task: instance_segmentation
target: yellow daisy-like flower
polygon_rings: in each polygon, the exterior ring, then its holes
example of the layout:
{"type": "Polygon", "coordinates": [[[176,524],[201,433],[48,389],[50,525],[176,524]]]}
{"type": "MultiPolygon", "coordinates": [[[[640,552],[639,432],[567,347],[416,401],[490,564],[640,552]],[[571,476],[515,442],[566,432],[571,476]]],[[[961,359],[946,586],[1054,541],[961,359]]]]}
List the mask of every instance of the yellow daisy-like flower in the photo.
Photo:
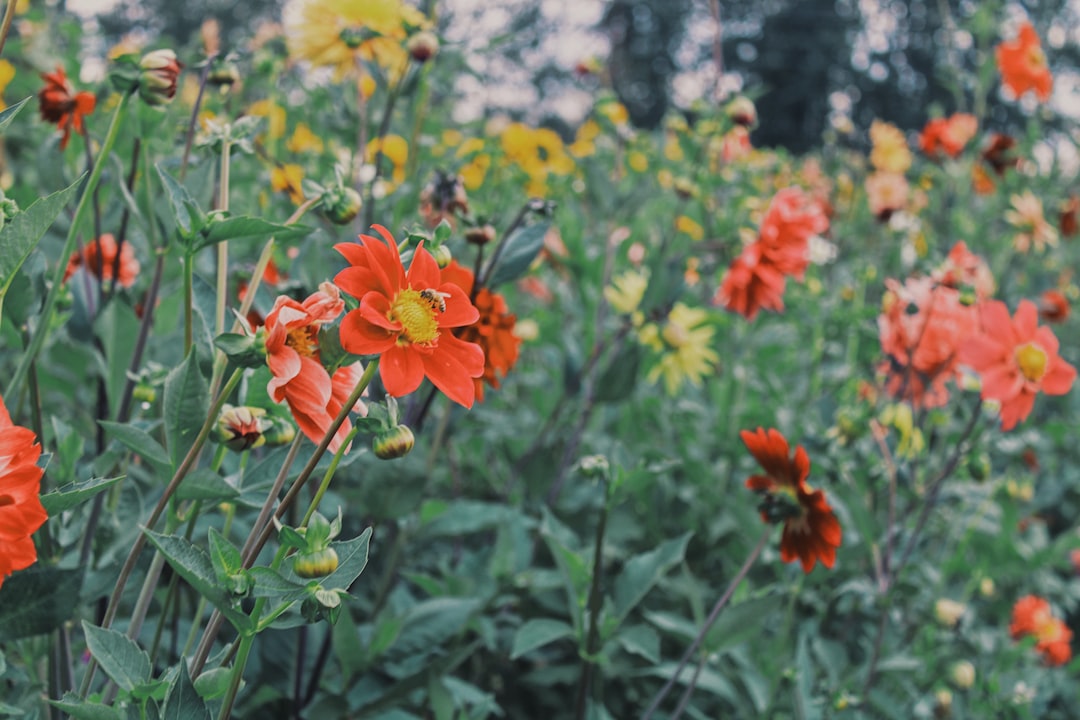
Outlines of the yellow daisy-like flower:
{"type": "Polygon", "coordinates": [[[662,376],[666,392],[670,395],[676,394],[684,383],[688,382],[695,386],[700,386],[704,377],[713,373],[719,361],[717,353],[710,347],[715,329],[707,324],[708,312],[700,308],[692,308],[677,302],[662,325],[650,323],[640,329],[639,338],[643,344],[660,353],[659,360],[647,375],[648,382],[656,383],[662,376]]]}
{"type": "Polygon", "coordinates": [[[542,196],[546,194],[546,183],[550,175],[566,176],[575,170],[574,160],[567,153],[559,134],[548,128],[533,128],[521,123],[511,123],[501,133],[500,142],[507,161],[520,167],[529,177],[527,192],[534,195],[542,196]]]}
{"type": "Polygon", "coordinates": [[[271,171],[271,187],[275,192],[282,191],[287,192],[293,202],[299,204],[304,201],[302,186],[304,172],[301,166],[294,164],[287,164],[274,167],[271,171]]]}
{"type": "Polygon", "coordinates": [[[604,289],[604,297],[612,308],[621,314],[631,314],[637,310],[643,298],[648,285],[648,273],[644,271],[628,271],[612,279],[612,285],[604,289]]]}
{"type": "Polygon", "coordinates": [[[286,128],[286,110],[271,99],[264,99],[255,102],[247,109],[247,115],[267,118],[267,138],[271,141],[279,139],[284,136],[286,128]]]}
{"type": "Polygon", "coordinates": [[[289,54],[295,61],[306,61],[315,67],[332,67],[338,80],[356,71],[358,60],[373,62],[394,76],[407,67],[408,55],[403,44],[410,29],[424,26],[425,18],[421,12],[399,0],[291,0],[284,9],[285,31],[289,54]]]}
{"type": "Polygon", "coordinates": [[[870,162],[877,170],[901,174],[905,173],[910,167],[912,163],[912,155],[903,132],[897,126],[876,119],[872,124],[869,133],[873,146],[870,156],[870,162]]]}
{"type": "Polygon", "coordinates": [[[323,152],[324,146],[323,140],[311,130],[311,128],[305,123],[301,122],[297,124],[292,135],[286,144],[286,148],[292,153],[302,154],[310,152],[315,154],[319,154],[323,152]]]}

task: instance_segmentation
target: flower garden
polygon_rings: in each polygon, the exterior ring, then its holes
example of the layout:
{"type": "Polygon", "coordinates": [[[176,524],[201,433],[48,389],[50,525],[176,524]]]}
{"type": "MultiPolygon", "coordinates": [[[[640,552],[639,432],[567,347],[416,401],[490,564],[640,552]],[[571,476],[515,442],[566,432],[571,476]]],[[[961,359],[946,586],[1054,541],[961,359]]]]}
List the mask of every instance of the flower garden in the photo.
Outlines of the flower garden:
{"type": "Polygon", "coordinates": [[[803,156],[754,146],[756,88],[708,92],[649,131],[634,126],[597,61],[579,64],[577,81],[593,98],[584,120],[568,131],[507,114],[458,124],[448,78],[457,66],[436,17],[402,0],[289,0],[281,23],[254,27],[234,49],[212,21],[187,46],[136,36],[108,49],[99,81],[83,80],[77,19],[9,1],[0,38],[0,504],[0,716],[38,718],[569,718],[1074,718],[1080,697],[1071,643],[1080,615],[1080,331],[1069,307],[1080,298],[1079,193],[1076,120],[1052,115],[1053,55],[1033,23],[1001,19],[977,37],[981,61],[954,107],[930,110],[921,129],[904,130],[881,116],[864,129],[838,123],[829,141],[803,156]],[[1017,109],[1018,125],[986,111],[991,96],[1017,109]]]}

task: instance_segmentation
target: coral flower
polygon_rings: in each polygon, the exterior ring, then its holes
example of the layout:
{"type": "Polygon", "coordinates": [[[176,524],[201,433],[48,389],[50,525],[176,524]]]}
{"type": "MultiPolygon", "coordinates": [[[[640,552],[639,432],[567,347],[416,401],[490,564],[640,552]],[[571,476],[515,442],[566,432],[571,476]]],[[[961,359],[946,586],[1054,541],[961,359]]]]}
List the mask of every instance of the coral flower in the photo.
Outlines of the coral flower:
{"type": "Polygon", "coordinates": [[[714,305],[720,305],[729,310],[737,313],[752,321],[761,309],[779,312],[784,309],[783,296],[786,285],[785,276],[765,257],[761,242],[755,242],[745,247],[743,252],[730,266],[722,284],[712,301],[714,305]]]}
{"type": "MultiPolygon", "coordinates": [[[[515,334],[516,316],[510,313],[503,296],[481,287],[475,294],[474,302],[479,314],[477,322],[471,325],[455,329],[453,334],[466,342],[478,344],[484,352],[484,372],[482,377],[474,380],[477,401],[483,401],[483,381],[497,389],[502,378],[511,370],[518,360],[521,342],[521,338],[515,334]]],[[[453,261],[441,273],[442,282],[456,284],[468,295],[473,296],[474,275],[472,271],[453,261]]]]}
{"type": "Polygon", "coordinates": [[[868,176],[865,182],[865,187],[871,212],[880,222],[885,222],[891,217],[893,213],[903,208],[907,202],[910,187],[902,174],[884,171],[878,171],[868,176]]]}
{"type": "Polygon", "coordinates": [[[40,75],[46,84],[38,93],[41,118],[56,125],[63,133],[60,143],[61,149],[65,149],[73,129],[81,135],[84,131],[84,117],[95,110],[96,98],[92,93],[85,91],[75,93],[62,67],[58,67],[53,73],[44,73],[40,75]]]}
{"type": "Polygon", "coordinates": [[[1029,635],[1037,638],[1036,650],[1040,652],[1048,665],[1057,666],[1066,664],[1071,658],[1071,645],[1072,633],[1062,620],[1053,616],[1049,603],[1045,599],[1030,594],[1017,601],[1013,608],[1009,634],[1015,641],[1029,635]]]}
{"type": "Polygon", "coordinates": [[[1056,323],[1064,322],[1069,316],[1071,307],[1067,298],[1060,292],[1056,290],[1047,290],[1041,295],[1039,305],[1039,317],[1047,322],[1056,323]]]}
{"type": "MultiPolygon", "coordinates": [[[[117,263],[117,242],[111,234],[104,234],[96,240],[84,246],[81,253],[76,250],[69,259],[63,280],[65,282],[81,267],[85,267],[100,281],[113,279],[117,263]]],[[[119,266],[118,283],[125,288],[133,287],[141,266],[135,257],[131,243],[124,243],[119,252],[119,266]]]]}
{"type": "Polygon", "coordinates": [[[1053,80],[1038,36],[1031,23],[1024,23],[1020,28],[1016,39],[998,44],[995,52],[998,65],[1004,83],[1018,99],[1029,91],[1034,91],[1039,100],[1045,102],[1051,95],[1053,80]]]}
{"type": "Polygon", "coordinates": [[[403,396],[417,389],[425,376],[452,401],[471,408],[476,394],[473,379],[484,375],[484,353],[479,345],[459,339],[450,331],[477,323],[480,314],[463,289],[454,283],[443,282],[437,263],[424,247],[417,247],[407,274],[392,235],[385,227],[374,225],[382,240],[361,234],[361,243],[344,243],[334,246],[351,265],[336,275],[335,283],[360,301],[360,307],[348,313],[341,323],[341,344],[347,351],[360,355],[380,354],[380,375],[387,392],[395,396],[403,396]]]}
{"type": "MultiPolygon", "coordinates": [[[[318,334],[321,326],[336,319],[345,307],[337,288],[329,283],[324,283],[302,303],[286,296],[279,296],[265,321],[267,361],[272,374],[267,390],[274,402],[286,402],[300,430],[314,443],[320,443],[358,381],[358,367],[339,368],[332,378],[321,362],[318,334]]],[[[335,453],[351,430],[351,421],[345,420],[328,447],[335,453]]]]}
{"type": "Polygon", "coordinates": [[[27,568],[37,560],[36,549],[31,536],[46,520],[47,516],[39,497],[43,469],[36,465],[42,451],[31,430],[14,425],[0,397],[0,585],[12,572],[27,568]]]}
{"type": "Polygon", "coordinates": [[[947,118],[936,118],[928,121],[920,137],[920,147],[927,156],[934,158],[941,153],[954,158],[958,156],[968,142],[975,136],[978,126],[977,119],[972,115],[964,113],[959,113],[947,118]]]}
{"type": "Polygon", "coordinates": [[[810,462],[803,446],[797,446],[793,457],[789,458],[789,443],[778,430],[759,428],[754,432],[743,430],[740,435],[747,448],[764,470],[765,475],[753,475],[745,481],[748,488],[762,495],[761,512],[764,522],[784,522],[780,548],[782,562],[801,561],[804,572],[809,573],[819,560],[828,569],[835,565],[836,550],[841,544],[842,534],[841,527],[821,490],[813,490],[806,482],[810,469],[810,462]]]}
{"type": "Polygon", "coordinates": [[[1023,299],[1011,319],[1003,301],[988,301],[979,305],[981,331],[972,336],[960,347],[959,360],[979,373],[982,380],[982,399],[1000,401],[1002,430],[1008,431],[1030,414],[1039,390],[1049,395],[1061,395],[1068,392],[1076,377],[1076,369],[1058,355],[1059,342],[1048,327],[1038,327],[1038,310],[1034,303],[1023,299]]]}
{"type": "Polygon", "coordinates": [[[966,286],[973,289],[979,301],[994,295],[996,285],[991,271],[986,261],[981,257],[971,252],[964,241],[958,241],[953,247],[946,259],[932,275],[935,280],[946,286],[959,289],[966,286]]]}
{"type": "Polygon", "coordinates": [[[793,276],[801,280],[809,263],[809,240],[812,236],[824,233],[829,228],[829,222],[819,203],[798,188],[790,187],[778,191],[771,201],[760,226],[759,239],[764,253],[775,268],[783,274],[793,276]]]}

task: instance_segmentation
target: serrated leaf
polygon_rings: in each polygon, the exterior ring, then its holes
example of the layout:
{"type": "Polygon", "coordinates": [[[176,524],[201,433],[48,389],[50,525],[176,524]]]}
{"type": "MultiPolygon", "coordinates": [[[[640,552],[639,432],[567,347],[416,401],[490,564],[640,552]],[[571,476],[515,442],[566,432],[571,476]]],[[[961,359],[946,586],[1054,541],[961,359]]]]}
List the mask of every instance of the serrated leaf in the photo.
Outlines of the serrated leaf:
{"type": "Polygon", "coordinates": [[[216,528],[212,527],[209,530],[209,538],[210,556],[215,572],[220,575],[228,575],[238,572],[242,569],[242,557],[239,549],[232,545],[216,528]]]}
{"type": "Polygon", "coordinates": [[[161,720],[209,720],[211,714],[193,684],[187,667],[187,663],[181,660],[176,676],[167,693],[161,715],[161,720]]]}
{"type": "Polygon", "coordinates": [[[164,414],[165,432],[169,455],[174,468],[178,466],[192,445],[206,418],[208,410],[208,387],[199,367],[195,350],[193,345],[184,361],[170,372],[166,378],[164,389],[164,414]]]}
{"type": "Polygon", "coordinates": [[[154,166],[164,187],[169,201],[173,216],[182,238],[189,238],[201,229],[205,222],[205,217],[185,187],[164,170],[159,163],[154,166]]]}
{"type": "Polygon", "coordinates": [[[87,480],[75,482],[48,493],[41,495],[40,500],[47,514],[51,517],[77,506],[111,487],[121,480],[125,476],[118,476],[111,478],[92,478],[87,480]]]}
{"type": "Polygon", "coordinates": [[[542,248],[544,238],[549,228],[549,223],[541,222],[517,230],[507,239],[501,253],[496,260],[496,265],[485,272],[485,285],[490,288],[494,288],[503,283],[517,279],[525,273],[542,248]]]}
{"type": "Polygon", "coordinates": [[[253,240],[275,238],[279,241],[290,241],[302,238],[311,233],[313,228],[297,225],[282,225],[270,222],[260,218],[241,216],[213,220],[204,232],[193,244],[193,252],[227,240],[253,240]]]}
{"type": "Polygon", "coordinates": [[[157,470],[168,471],[172,468],[167,452],[156,440],[143,430],[132,425],[103,420],[98,420],[99,424],[104,428],[109,435],[144,459],[156,466],[157,470]]]}
{"type": "Polygon", "coordinates": [[[71,718],[75,720],[123,720],[125,713],[119,709],[83,700],[75,693],[69,692],[60,700],[48,700],[51,705],[63,711],[71,718]]]}
{"type": "Polygon", "coordinates": [[[528,621],[518,628],[513,641],[510,657],[513,660],[533,650],[544,646],[561,639],[575,636],[574,628],[565,622],[551,619],[534,619],[528,621]]]}
{"type": "Polygon", "coordinates": [[[252,597],[274,598],[284,602],[290,602],[304,598],[309,594],[306,586],[291,581],[272,569],[265,567],[254,567],[248,572],[255,582],[251,593],[252,597]]]}
{"type": "Polygon", "coordinates": [[[372,528],[367,528],[362,534],[353,540],[331,543],[330,547],[334,549],[338,556],[339,562],[337,569],[321,582],[325,589],[346,589],[361,575],[367,564],[372,528]]]}
{"type": "Polygon", "coordinates": [[[80,177],[76,182],[64,189],[36,201],[27,208],[13,217],[0,231],[0,309],[2,309],[2,302],[18,270],[62,210],[71,199],[84,178],[80,177]]]}
{"type": "Polygon", "coordinates": [[[14,573],[6,579],[0,589],[0,641],[8,641],[47,633],[57,628],[72,617],[79,599],[82,571],[73,569],[61,569],[53,567],[36,566],[14,573]]]}
{"type": "Polygon", "coordinates": [[[200,500],[210,502],[218,502],[231,500],[239,496],[240,492],[219,474],[208,468],[203,468],[186,476],[176,491],[176,498],[182,500],[200,500]]]}
{"type": "Polygon", "coordinates": [[[27,97],[17,103],[6,108],[2,111],[0,111],[0,132],[3,132],[8,126],[19,112],[31,98],[27,97]]]}
{"type": "Polygon", "coordinates": [[[120,632],[95,626],[84,620],[82,624],[88,648],[101,668],[120,688],[129,691],[151,679],[151,666],[148,654],[132,640],[120,632]]]}
{"type": "Polygon", "coordinates": [[[677,538],[664,542],[652,550],[634,557],[626,563],[616,579],[614,589],[615,613],[620,620],[625,619],[629,613],[661,579],[670,569],[682,562],[686,548],[693,533],[692,530],[677,538]]]}

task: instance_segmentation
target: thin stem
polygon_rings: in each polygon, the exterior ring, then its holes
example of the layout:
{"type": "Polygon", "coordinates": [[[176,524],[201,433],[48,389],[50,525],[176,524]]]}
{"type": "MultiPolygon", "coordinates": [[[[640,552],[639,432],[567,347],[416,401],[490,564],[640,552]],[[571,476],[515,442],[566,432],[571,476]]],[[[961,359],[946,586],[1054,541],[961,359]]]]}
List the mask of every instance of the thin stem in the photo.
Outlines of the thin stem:
{"type": "Polygon", "coordinates": [[[589,626],[584,651],[583,663],[579,680],[576,708],[576,720],[585,720],[588,693],[596,663],[594,657],[599,648],[600,640],[599,627],[602,598],[601,586],[603,573],[603,546],[610,507],[610,480],[604,477],[604,499],[594,541],[593,569],[589,600],[589,626]]]}
{"type": "Polygon", "coordinates": [[[184,344],[183,349],[185,356],[190,351],[193,341],[193,301],[194,255],[190,252],[185,254],[184,261],[183,291],[184,295],[184,344]]]}
{"type": "Polygon", "coordinates": [[[5,10],[2,23],[0,26],[0,54],[6,44],[6,40],[9,34],[15,13],[15,9],[19,0],[9,0],[5,10]]]}
{"type": "MultiPolygon", "coordinates": [[[[383,138],[387,135],[394,107],[402,84],[409,67],[406,67],[402,72],[401,76],[391,89],[384,110],[377,133],[376,141],[378,142],[374,159],[375,172],[370,184],[370,189],[364,209],[364,227],[370,227],[374,218],[376,198],[375,193],[375,188],[382,173],[382,162],[384,155],[382,146],[383,138]]],[[[366,154],[366,142],[360,149],[366,154]]]]}
{"type": "MultiPolygon", "coordinates": [[[[234,663],[229,686],[225,696],[218,716],[218,720],[226,720],[230,717],[233,705],[242,680],[243,671],[251,651],[256,634],[250,633],[242,636],[234,663]]],[[[258,601],[261,603],[263,599],[258,601]]]]}
{"type": "Polygon", "coordinates": [[[246,558],[251,551],[257,537],[256,530],[266,524],[273,510],[274,505],[278,498],[305,437],[303,433],[298,432],[290,446],[288,453],[265,501],[246,541],[242,549],[242,556],[246,558]]]}
{"type": "Polygon", "coordinates": [[[317,510],[326,492],[347,449],[359,431],[359,427],[354,427],[334,455],[312,500],[309,507],[300,524],[302,527],[306,527],[317,510]]]}
{"type": "Polygon", "coordinates": [[[474,293],[478,292],[479,288],[487,286],[491,276],[506,245],[506,241],[525,219],[537,200],[530,198],[522,207],[509,226],[501,235],[483,276],[476,275],[474,283],[474,293]]]}
{"type": "Polygon", "coordinates": [[[707,654],[702,656],[697,664],[694,672],[670,720],[678,720],[682,715],[689,703],[708,658],[707,654]]]}
{"type": "Polygon", "coordinates": [[[179,177],[181,181],[186,177],[197,121],[213,61],[218,55],[214,54],[208,57],[200,77],[198,93],[192,111],[187,130],[179,177]]]}
{"type": "Polygon", "coordinates": [[[770,524],[766,529],[740,569],[729,585],[725,592],[714,606],[705,623],[681,659],[673,674],[647,708],[642,716],[642,720],[649,720],[677,681],[682,671],[701,644],[722,610],[759,556],[771,534],[772,527],[770,524]]]}
{"type": "MultiPolygon", "coordinates": [[[[116,236],[117,249],[112,265],[112,280],[109,285],[108,292],[104,292],[104,277],[100,283],[101,297],[101,306],[113,298],[119,286],[119,281],[123,248],[126,241],[127,230],[130,219],[130,207],[125,204],[116,236]]],[[[138,166],[141,155],[141,139],[138,134],[133,140],[131,163],[126,183],[128,193],[134,196],[134,184],[137,177],[138,166]]]]}
{"type": "Polygon", "coordinates": [[[891,554],[896,512],[897,468],[885,439],[886,430],[876,419],[872,419],[870,423],[871,432],[878,446],[885,464],[888,478],[888,514],[882,559],[878,581],[880,591],[886,592],[888,588],[891,564],[891,554]]]}
{"type": "MultiPolygon", "coordinates": [[[[228,241],[223,241],[217,244],[217,266],[216,335],[225,332],[225,310],[227,302],[228,280],[228,241]]],[[[231,149],[229,141],[225,139],[223,143],[220,167],[219,194],[219,201],[218,206],[220,210],[227,212],[229,208],[230,158],[231,149]]]]}

